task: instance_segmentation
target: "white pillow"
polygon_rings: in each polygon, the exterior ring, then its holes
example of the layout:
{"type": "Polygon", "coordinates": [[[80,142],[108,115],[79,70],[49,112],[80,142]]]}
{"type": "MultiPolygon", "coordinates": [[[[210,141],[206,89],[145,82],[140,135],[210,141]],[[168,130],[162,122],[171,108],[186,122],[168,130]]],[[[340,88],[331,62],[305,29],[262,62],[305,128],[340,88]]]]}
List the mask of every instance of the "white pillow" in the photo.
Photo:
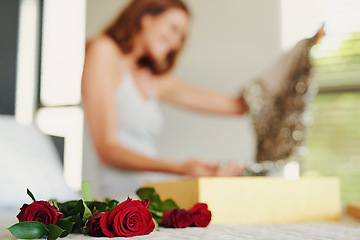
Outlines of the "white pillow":
{"type": "Polygon", "coordinates": [[[0,204],[0,208],[20,208],[23,203],[30,203],[33,201],[27,196],[26,189],[29,188],[32,192],[37,200],[48,200],[54,198],[60,201],[76,200],[81,197],[67,185],[63,177],[62,168],[59,157],[49,137],[45,136],[34,126],[24,126],[17,123],[13,116],[0,115],[0,204]]]}

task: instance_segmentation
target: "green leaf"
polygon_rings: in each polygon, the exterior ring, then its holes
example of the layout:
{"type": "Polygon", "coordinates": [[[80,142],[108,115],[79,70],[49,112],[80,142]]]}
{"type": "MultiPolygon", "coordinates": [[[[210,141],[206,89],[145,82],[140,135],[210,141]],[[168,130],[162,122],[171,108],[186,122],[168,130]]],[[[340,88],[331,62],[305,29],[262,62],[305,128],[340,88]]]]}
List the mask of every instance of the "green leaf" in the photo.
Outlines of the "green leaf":
{"type": "Polygon", "coordinates": [[[85,209],[84,205],[83,200],[78,200],[75,207],[75,211],[76,213],[80,213],[80,217],[82,220],[85,210],[85,209]]]}
{"type": "Polygon", "coordinates": [[[86,201],[94,201],[92,193],[92,190],[91,183],[87,181],[83,181],[82,184],[81,194],[85,202],[86,201]]]}
{"type": "Polygon", "coordinates": [[[72,232],[75,222],[73,222],[65,220],[61,219],[63,220],[58,220],[56,224],[57,225],[63,229],[64,230],[65,230],[61,235],[60,237],[65,237],[72,232]]]}
{"type": "Polygon", "coordinates": [[[84,208],[83,219],[82,217],[83,222],[85,222],[91,217],[92,213],[90,209],[88,207],[84,201],[82,201],[84,208]]]}
{"type": "Polygon", "coordinates": [[[149,200],[149,204],[148,208],[149,210],[152,214],[155,220],[161,225],[163,212],[170,209],[178,209],[179,207],[172,199],[168,199],[164,201],[161,201],[159,195],[155,192],[154,188],[141,188],[136,191],[136,193],[139,197],[142,200],[147,199],[149,200]]]}
{"type": "Polygon", "coordinates": [[[149,208],[152,208],[156,210],[161,210],[162,208],[162,201],[160,199],[159,195],[155,192],[151,194],[149,198],[148,198],[150,202],[149,203],[149,208]]]}
{"type": "Polygon", "coordinates": [[[105,204],[107,203],[96,201],[92,201],[90,202],[85,202],[88,207],[92,212],[94,214],[102,212],[106,212],[107,205],[105,204]]]}
{"type": "Polygon", "coordinates": [[[69,202],[61,203],[57,203],[57,204],[59,211],[63,213],[65,217],[76,215],[77,213],[75,209],[78,202],[79,201],[67,201],[69,202]]]}
{"type": "Polygon", "coordinates": [[[74,203],[75,202],[69,202],[71,210],[70,211],[68,214],[71,213],[71,215],[62,219],[62,220],[66,220],[71,222],[75,222],[73,229],[79,231],[84,227],[84,223],[83,218],[84,220],[85,207],[86,205],[87,210],[91,212],[84,202],[83,200],[79,200],[74,203]]]}
{"type": "Polygon", "coordinates": [[[137,190],[136,193],[139,197],[141,200],[150,199],[151,195],[156,192],[155,191],[154,188],[141,188],[137,190]]]}
{"type": "Polygon", "coordinates": [[[70,222],[74,222],[73,230],[77,230],[79,231],[83,226],[82,219],[81,221],[80,213],[78,213],[75,215],[63,218],[61,220],[69,221],[70,222]]]}
{"type": "Polygon", "coordinates": [[[151,202],[149,203],[155,205],[159,206],[161,205],[161,201],[159,195],[155,192],[154,188],[141,188],[137,190],[136,193],[142,201],[143,200],[147,199],[151,202]]]}
{"type": "Polygon", "coordinates": [[[107,203],[106,211],[111,211],[116,207],[119,205],[119,201],[115,200],[107,200],[106,205],[107,203]]]}
{"type": "Polygon", "coordinates": [[[36,200],[34,196],[30,190],[28,189],[27,188],[27,193],[31,198],[33,201],[37,201],[36,200]]]}
{"type": "Polygon", "coordinates": [[[147,199],[149,200],[149,204],[148,208],[151,209],[158,211],[161,211],[162,207],[162,203],[159,196],[155,191],[154,188],[141,188],[137,190],[136,193],[142,201],[143,200],[147,199]]]}
{"type": "Polygon", "coordinates": [[[26,222],[21,222],[14,225],[7,229],[17,238],[24,239],[32,239],[41,238],[45,236],[48,232],[49,231],[48,229],[43,223],[35,221],[24,221],[26,222]]]}
{"type": "Polygon", "coordinates": [[[92,214],[100,213],[101,212],[112,211],[115,207],[119,205],[119,202],[116,200],[105,199],[103,202],[95,201],[90,201],[85,202],[88,208],[91,210],[92,214]]]}
{"type": "Polygon", "coordinates": [[[64,230],[58,226],[51,224],[50,223],[48,227],[49,231],[48,235],[47,240],[55,240],[62,235],[65,231],[66,230],[64,230]]]}
{"type": "Polygon", "coordinates": [[[175,202],[171,199],[168,199],[163,202],[162,203],[162,209],[160,210],[165,211],[171,209],[179,209],[179,208],[175,202]]]}

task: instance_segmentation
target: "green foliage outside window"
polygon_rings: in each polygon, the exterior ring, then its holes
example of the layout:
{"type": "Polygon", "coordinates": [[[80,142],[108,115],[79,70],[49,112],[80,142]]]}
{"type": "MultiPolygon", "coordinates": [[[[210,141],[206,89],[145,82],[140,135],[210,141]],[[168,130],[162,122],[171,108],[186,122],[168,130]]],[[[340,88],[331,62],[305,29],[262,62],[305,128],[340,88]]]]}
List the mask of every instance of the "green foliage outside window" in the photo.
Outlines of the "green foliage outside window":
{"type": "Polygon", "coordinates": [[[301,166],[301,172],[303,176],[339,176],[341,181],[341,186],[342,198],[344,202],[360,201],[360,92],[358,93],[324,94],[320,94],[316,99],[313,106],[314,118],[314,123],[311,129],[311,134],[308,140],[307,144],[309,151],[302,161],[301,166]]]}

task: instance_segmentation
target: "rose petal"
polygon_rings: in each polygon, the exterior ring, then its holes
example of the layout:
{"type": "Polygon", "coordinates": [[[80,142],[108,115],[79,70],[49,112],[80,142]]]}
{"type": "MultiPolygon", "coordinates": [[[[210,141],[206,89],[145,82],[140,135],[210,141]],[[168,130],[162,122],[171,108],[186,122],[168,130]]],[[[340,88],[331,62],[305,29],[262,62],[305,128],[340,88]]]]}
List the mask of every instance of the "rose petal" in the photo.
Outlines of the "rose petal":
{"type": "Polygon", "coordinates": [[[124,223],[125,222],[126,214],[124,211],[120,211],[122,212],[117,212],[119,213],[115,216],[113,224],[113,228],[117,235],[123,237],[130,237],[133,235],[129,234],[127,227],[124,223]]]}
{"type": "Polygon", "coordinates": [[[120,211],[133,200],[129,198],[127,200],[121,203],[116,207],[114,208],[109,217],[109,221],[112,222],[114,221],[114,218],[116,214],[120,211]]]}
{"type": "Polygon", "coordinates": [[[162,224],[166,227],[171,227],[172,224],[170,223],[172,223],[171,218],[171,214],[173,210],[169,209],[171,210],[167,210],[163,213],[162,220],[162,224]]]}
{"type": "Polygon", "coordinates": [[[177,212],[176,216],[175,214],[175,219],[176,219],[174,223],[173,224],[175,228],[183,228],[188,227],[192,224],[192,220],[190,215],[187,211],[183,209],[179,209],[177,212]]]}
{"type": "Polygon", "coordinates": [[[141,204],[146,208],[147,208],[149,204],[149,200],[147,199],[143,200],[142,199],[141,204]]]}
{"type": "Polygon", "coordinates": [[[155,228],[155,224],[153,220],[151,218],[151,221],[149,225],[148,226],[148,227],[144,233],[145,234],[151,234],[149,233],[153,232],[154,228],[155,228]]]}
{"type": "Polygon", "coordinates": [[[192,225],[198,227],[205,227],[210,223],[211,219],[211,213],[208,209],[208,208],[207,204],[203,203],[198,203],[193,206],[193,208],[188,212],[191,214],[193,222],[192,225]]]}
{"type": "Polygon", "coordinates": [[[26,221],[36,221],[44,223],[47,227],[50,223],[55,224],[63,215],[63,214],[59,212],[52,206],[47,202],[45,201],[35,201],[29,205],[25,204],[22,207],[20,212],[17,217],[19,220],[19,222],[26,221]]]}
{"type": "Polygon", "coordinates": [[[148,201],[133,200],[129,199],[122,203],[117,207],[109,214],[108,221],[108,225],[111,225],[113,231],[115,235],[125,237],[129,237],[141,235],[148,234],[153,231],[155,225],[152,219],[152,215],[148,209],[144,205],[148,206],[148,201]]]}
{"type": "Polygon", "coordinates": [[[100,224],[102,231],[103,232],[105,236],[110,237],[115,237],[116,235],[113,231],[112,226],[113,225],[109,224],[109,217],[111,213],[110,211],[106,212],[105,213],[100,220],[100,224]]]}
{"type": "Polygon", "coordinates": [[[98,213],[94,215],[93,215],[89,218],[88,225],[89,231],[89,235],[93,236],[98,237],[104,236],[100,225],[100,221],[104,213],[98,213]]]}
{"type": "Polygon", "coordinates": [[[203,203],[196,203],[192,208],[190,211],[191,212],[197,212],[208,211],[208,207],[207,204],[203,203]]]}

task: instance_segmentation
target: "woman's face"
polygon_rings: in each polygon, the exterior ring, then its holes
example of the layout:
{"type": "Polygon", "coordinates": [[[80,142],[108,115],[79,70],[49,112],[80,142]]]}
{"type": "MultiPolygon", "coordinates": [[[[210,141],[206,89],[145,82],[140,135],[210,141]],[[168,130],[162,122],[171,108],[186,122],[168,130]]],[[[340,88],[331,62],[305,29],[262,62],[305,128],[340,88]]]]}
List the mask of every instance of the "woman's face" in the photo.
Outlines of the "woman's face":
{"type": "Polygon", "coordinates": [[[189,18],[188,14],[184,11],[176,8],[172,8],[158,15],[147,15],[143,17],[142,22],[142,29],[141,34],[144,41],[145,49],[147,53],[153,60],[158,62],[164,60],[169,53],[177,50],[181,47],[183,39],[187,31],[189,22],[189,18]]]}

